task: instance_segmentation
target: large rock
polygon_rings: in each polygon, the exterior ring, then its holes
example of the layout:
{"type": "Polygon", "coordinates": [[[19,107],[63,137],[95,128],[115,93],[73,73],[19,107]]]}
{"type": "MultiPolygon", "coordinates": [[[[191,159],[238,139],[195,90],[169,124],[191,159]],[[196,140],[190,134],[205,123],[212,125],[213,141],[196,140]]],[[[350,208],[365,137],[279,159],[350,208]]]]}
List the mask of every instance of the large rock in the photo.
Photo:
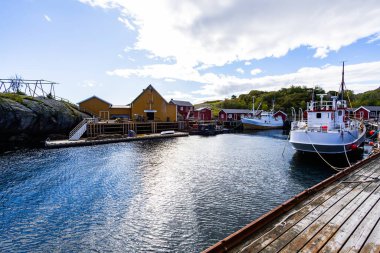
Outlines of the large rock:
{"type": "Polygon", "coordinates": [[[44,140],[48,137],[54,135],[66,135],[84,118],[89,116],[77,110],[75,106],[69,103],[52,99],[44,98],[35,98],[17,95],[3,95],[0,98],[0,142],[4,143],[17,142],[25,142],[23,143],[34,142],[44,140]]]}

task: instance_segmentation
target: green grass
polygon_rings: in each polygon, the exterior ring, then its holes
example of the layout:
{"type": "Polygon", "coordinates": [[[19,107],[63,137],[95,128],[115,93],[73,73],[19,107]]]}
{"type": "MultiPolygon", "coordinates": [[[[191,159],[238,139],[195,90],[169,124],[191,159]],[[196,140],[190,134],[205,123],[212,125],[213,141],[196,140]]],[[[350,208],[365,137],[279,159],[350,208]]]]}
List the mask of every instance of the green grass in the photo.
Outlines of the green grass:
{"type": "Polygon", "coordinates": [[[22,95],[14,93],[0,93],[0,97],[3,98],[15,101],[16,102],[24,105],[23,99],[27,96],[23,95],[22,95]]]}
{"type": "Polygon", "coordinates": [[[219,113],[219,112],[222,108],[222,102],[224,102],[220,100],[217,100],[213,101],[207,101],[203,103],[194,105],[194,106],[196,109],[204,107],[210,108],[214,117],[218,117],[219,113]]]}

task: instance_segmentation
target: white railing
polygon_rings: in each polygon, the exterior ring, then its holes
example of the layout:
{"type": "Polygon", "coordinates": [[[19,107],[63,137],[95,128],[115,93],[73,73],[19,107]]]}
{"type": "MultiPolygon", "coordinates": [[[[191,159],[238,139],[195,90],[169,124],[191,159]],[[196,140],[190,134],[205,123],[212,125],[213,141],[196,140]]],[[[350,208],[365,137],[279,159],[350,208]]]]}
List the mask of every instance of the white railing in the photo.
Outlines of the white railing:
{"type": "Polygon", "coordinates": [[[347,108],[347,102],[344,100],[340,100],[338,101],[312,101],[307,103],[307,109],[310,111],[327,110],[331,110],[342,109],[347,108]]]}
{"type": "Polygon", "coordinates": [[[88,123],[95,120],[92,118],[85,118],[69,133],[69,140],[71,141],[75,140],[79,140],[82,135],[86,132],[87,128],[87,123],[88,123]]]}

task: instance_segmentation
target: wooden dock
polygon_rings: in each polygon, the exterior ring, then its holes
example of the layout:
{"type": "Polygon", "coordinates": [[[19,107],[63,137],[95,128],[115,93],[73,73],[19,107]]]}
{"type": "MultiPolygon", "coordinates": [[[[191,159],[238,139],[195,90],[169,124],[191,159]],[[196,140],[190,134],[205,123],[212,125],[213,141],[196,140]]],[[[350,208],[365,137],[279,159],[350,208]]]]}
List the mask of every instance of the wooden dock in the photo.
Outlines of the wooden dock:
{"type": "Polygon", "coordinates": [[[380,156],[377,154],[331,177],[294,197],[228,237],[209,248],[203,252],[325,252],[380,252],[380,156]]]}
{"type": "Polygon", "coordinates": [[[101,139],[82,139],[74,141],[66,140],[51,140],[45,142],[45,147],[50,148],[61,148],[65,147],[86,146],[103,144],[121,142],[137,141],[141,140],[162,139],[167,138],[184,137],[189,135],[188,133],[184,132],[176,132],[172,134],[148,134],[138,135],[135,137],[130,137],[110,138],[112,137],[101,139]]]}

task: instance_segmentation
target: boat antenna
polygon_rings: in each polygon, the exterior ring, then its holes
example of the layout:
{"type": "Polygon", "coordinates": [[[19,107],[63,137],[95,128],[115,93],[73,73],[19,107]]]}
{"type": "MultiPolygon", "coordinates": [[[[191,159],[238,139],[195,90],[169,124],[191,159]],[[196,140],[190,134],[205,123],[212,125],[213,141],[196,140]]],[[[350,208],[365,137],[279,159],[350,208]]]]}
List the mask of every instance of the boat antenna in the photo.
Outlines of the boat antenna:
{"type": "Polygon", "coordinates": [[[344,63],[346,62],[343,61],[342,75],[341,88],[340,86],[341,92],[341,100],[345,99],[344,98],[344,89],[345,85],[344,78],[344,65],[345,67],[344,63]]]}

